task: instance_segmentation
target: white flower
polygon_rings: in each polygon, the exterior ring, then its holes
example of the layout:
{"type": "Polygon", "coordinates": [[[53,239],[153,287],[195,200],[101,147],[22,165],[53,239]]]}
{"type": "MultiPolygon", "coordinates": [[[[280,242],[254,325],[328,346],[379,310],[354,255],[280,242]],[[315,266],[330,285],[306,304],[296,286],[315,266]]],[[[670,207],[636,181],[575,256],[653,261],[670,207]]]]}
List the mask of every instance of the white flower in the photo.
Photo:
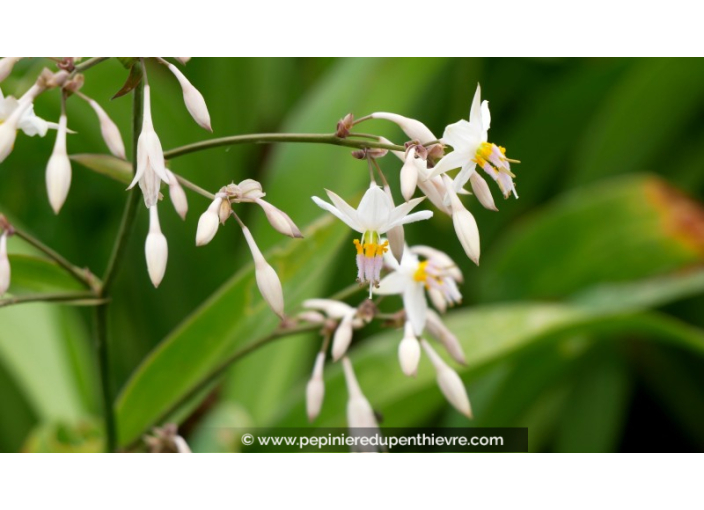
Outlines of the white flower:
{"type": "Polygon", "coordinates": [[[414,199],[394,208],[392,201],[380,187],[372,183],[362,199],[356,211],[341,198],[331,191],[326,191],[334,206],[316,197],[311,197],[317,205],[333,214],[354,230],[362,234],[361,240],[353,240],[357,250],[358,282],[363,283],[367,281],[370,285],[370,295],[373,286],[378,284],[383,263],[383,254],[388,251],[388,241],[383,241],[381,236],[396,226],[431,218],[433,213],[429,211],[421,211],[412,214],[408,214],[423,198],[414,199]]]}
{"type": "Polygon", "coordinates": [[[480,242],[478,226],[472,214],[467,210],[459,199],[453,187],[449,177],[443,174],[443,178],[446,182],[446,187],[449,197],[449,201],[453,223],[457,236],[467,255],[475,264],[479,265],[480,251],[480,242]]]}
{"type": "Polygon", "coordinates": [[[200,216],[197,228],[196,237],[196,246],[202,246],[209,243],[214,237],[218,229],[220,221],[219,212],[224,199],[220,196],[216,196],[215,200],[211,204],[204,213],[200,216]]]}
{"type": "Polygon", "coordinates": [[[399,345],[398,355],[401,368],[405,375],[410,376],[416,376],[418,365],[420,360],[421,352],[421,348],[418,339],[414,333],[411,323],[407,321],[404,328],[404,336],[399,345]]]}
{"type": "Polygon", "coordinates": [[[323,371],[325,360],[325,352],[319,352],[316,358],[312,375],[307,384],[306,391],[306,406],[308,418],[312,422],[318,415],[321,409],[324,397],[324,389],[323,371]]]}
{"type": "Polygon", "coordinates": [[[387,112],[376,112],[369,115],[370,118],[379,119],[384,119],[396,123],[410,139],[420,142],[422,144],[427,144],[436,140],[435,136],[430,129],[418,120],[387,112]]]}
{"type": "Polygon", "coordinates": [[[453,147],[453,151],[442,158],[432,170],[431,177],[436,176],[456,168],[462,168],[454,181],[456,191],[462,189],[475,171],[476,165],[480,166],[489,176],[497,182],[505,198],[512,193],[517,197],[512,178],[515,177],[510,168],[510,161],[505,155],[505,149],[488,142],[488,131],[490,127],[491,118],[487,101],[481,102],[481,91],[478,85],[473,101],[468,121],[462,120],[448,126],[443,135],[442,142],[453,147]]]}
{"type": "Polygon", "coordinates": [[[150,221],[149,232],[146,239],[145,248],[145,253],[149,275],[152,282],[155,287],[159,286],[164,276],[168,257],[168,248],[167,241],[160,228],[160,224],[156,205],[149,207],[150,221]]]}
{"type": "Polygon", "coordinates": [[[322,311],[330,318],[340,321],[333,334],[332,347],[332,355],[333,361],[338,361],[347,351],[352,340],[354,330],[363,326],[364,322],[357,314],[357,309],[343,302],[329,299],[310,299],[303,302],[303,307],[307,309],[318,310],[322,311]]]}
{"type": "Polygon", "coordinates": [[[378,424],[373,410],[369,402],[362,392],[357,380],[351,363],[348,357],[344,357],[342,361],[345,378],[349,396],[347,407],[347,412],[348,424],[351,429],[363,428],[368,429],[378,429],[378,424]]]}
{"type": "Polygon", "coordinates": [[[18,129],[22,131],[29,136],[45,136],[49,128],[57,129],[59,125],[47,121],[36,116],[33,109],[33,99],[44,89],[36,84],[18,100],[11,96],[4,97],[0,90],[0,163],[9,155],[13,148],[18,129]]]}
{"type": "Polygon", "coordinates": [[[121,135],[118,128],[105,111],[95,100],[86,98],[86,99],[95,112],[99,120],[101,132],[102,136],[112,155],[121,159],[126,159],[125,148],[121,135]]]}
{"type": "Polygon", "coordinates": [[[3,232],[0,236],[0,296],[4,295],[7,291],[10,285],[11,277],[11,270],[7,250],[7,232],[3,232]]]}
{"type": "Polygon", "coordinates": [[[66,141],[67,131],[67,117],[63,113],[60,118],[56,141],[46,169],[46,183],[49,201],[55,213],[58,214],[66,199],[70,187],[72,175],[71,166],[67,151],[66,141]]]}
{"type": "Polygon", "coordinates": [[[167,169],[167,174],[169,178],[169,195],[175,210],[184,221],[188,210],[188,203],[186,195],[176,176],[167,169]]]}
{"type": "Polygon", "coordinates": [[[145,204],[149,209],[158,202],[160,182],[170,183],[165,165],[161,143],[154,129],[151,115],[150,90],[149,85],[144,85],[144,94],[143,123],[137,146],[137,169],[133,180],[128,189],[133,188],[138,182],[143,193],[145,204]]]}
{"type": "MultiPolygon", "coordinates": [[[[436,290],[441,294],[447,303],[453,304],[461,302],[461,295],[457,287],[457,267],[446,254],[431,256],[422,262],[414,252],[414,248],[406,249],[400,265],[391,257],[386,257],[385,262],[393,271],[380,282],[375,292],[380,295],[388,295],[401,294],[403,298],[404,310],[416,336],[420,336],[425,327],[428,308],[425,291],[436,290]]],[[[426,256],[430,253],[425,251],[426,256]]]]}
{"type": "Polygon", "coordinates": [[[0,83],[11,73],[14,66],[22,57],[4,57],[0,59],[0,83]]]}
{"type": "Polygon", "coordinates": [[[275,271],[272,266],[268,264],[255,242],[248,228],[241,224],[243,233],[252,254],[255,266],[255,276],[258,287],[262,296],[270,307],[280,318],[284,319],[284,298],[281,283],[275,271]]]}
{"type": "Polygon", "coordinates": [[[470,403],[463,383],[458,374],[447,365],[425,340],[421,340],[422,345],[431,362],[436,370],[438,386],[447,399],[456,409],[469,418],[472,418],[472,413],[470,403]]]}
{"type": "Polygon", "coordinates": [[[181,85],[185,104],[187,109],[195,121],[202,127],[207,130],[212,132],[209,113],[204,99],[202,95],[190,82],[181,71],[172,64],[168,64],[168,68],[176,77],[181,85]]]}
{"type": "Polygon", "coordinates": [[[303,236],[298,228],[288,215],[268,202],[267,202],[260,198],[255,198],[254,202],[260,206],[264,211],[269,222],[275,230],[287,236],[294,238],[302,238],[303,236]]]}

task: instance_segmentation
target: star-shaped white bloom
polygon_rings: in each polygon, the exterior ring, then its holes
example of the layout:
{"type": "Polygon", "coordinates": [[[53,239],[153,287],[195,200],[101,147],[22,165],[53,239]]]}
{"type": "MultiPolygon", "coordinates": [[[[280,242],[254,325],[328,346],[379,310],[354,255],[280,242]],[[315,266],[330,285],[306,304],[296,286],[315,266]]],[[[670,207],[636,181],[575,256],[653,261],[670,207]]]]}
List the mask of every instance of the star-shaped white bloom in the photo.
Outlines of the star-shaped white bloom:
{"type": "Polygon", "coordinates": [[[19,100],[12,96],[4,97],[0,89],[0,163],[4,160],[12,150],[15,141],[17,130],[21,130],[29,136],[45,136],[49,128],[58,129],[58,124],[48,122],[35,114],[32,101],[32,97],[24,97],[19,100]]]}
{"type": "Polygon", "coordinates": [[[424,197],[413,199],[395,208],[389,196],[378,186],[374,182],[366,192],[356,210],[348,204],[340,197],[332,191],[326,191],[333,204],[328,203],[316,197],[311,197],[317,205],[333,214],[354,230],[362,234],[361,240],[354,240],[357,251],[358,281],[361,283],[368,282],[371,288],[379,283],[380,273],[383,263],[383,256],[388,250],[388,242],[380,237],[395,227],[409,223],[429,219],[434,214],[430,211],[421,211],[409,214],[412,209],[425,198],[424,197]]]}
{"type": "Polygon", "coordinates": [[[472,104],[468,121],[463,119],[446,127],[441,141],[453,147],[453,151],[442,158],[432,170],[431,178],[456,168],[462,168],[454,181],[456,191],[461,190],[474,173],[477,164],[491,177],[495,180],[506,198],[512,193],[517,197],[513,180],[514,175],[511,171],[510,162],[516,160],[509,160],[505,155],[505,149],[488,142],[488,132],[491,122],[488,101],[481,101],[481,91],[478,85],[472,104]]]}

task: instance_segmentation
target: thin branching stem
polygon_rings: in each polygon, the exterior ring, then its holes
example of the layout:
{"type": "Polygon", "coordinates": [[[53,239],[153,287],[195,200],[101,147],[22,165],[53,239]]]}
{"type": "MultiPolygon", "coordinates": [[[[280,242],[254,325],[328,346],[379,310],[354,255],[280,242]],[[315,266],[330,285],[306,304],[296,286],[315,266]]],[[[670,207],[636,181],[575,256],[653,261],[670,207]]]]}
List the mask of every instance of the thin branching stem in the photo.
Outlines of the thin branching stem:
{"type": "Polygon", "coordinates": [[[91,291],[83,292],[42,293],[38,294],[13,296],[0,299],[0,308],[8,306],[27,303],[44,302],[48,302],[87,306],[94,306],[105,302],[103,299],[99,298],[91,291]]]}
{"type": "Polygon", "coordinates": [[[83,72],[107,60],[112,57],[93,57],[75,66],[73,72],[72,70],[72,75],[83,72]]]}

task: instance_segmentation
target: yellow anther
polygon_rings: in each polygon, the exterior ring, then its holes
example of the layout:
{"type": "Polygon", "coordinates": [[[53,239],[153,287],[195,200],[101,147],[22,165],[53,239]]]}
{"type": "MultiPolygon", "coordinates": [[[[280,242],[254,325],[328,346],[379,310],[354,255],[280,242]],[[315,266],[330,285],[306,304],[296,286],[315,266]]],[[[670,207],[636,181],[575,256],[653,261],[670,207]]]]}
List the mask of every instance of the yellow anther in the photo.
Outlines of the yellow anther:
{"type": "Polygon", "coordinates": [[[357,251],[357,255],[362,255],[363,253],[363,249],[362,245],[359,240],[355,239],[353,241],[357,251]]]}
{"type": "Polygon", "coordinates": [[[428,261],[424,261],[419,263],[418,267],[415,272],[413,277],[415,281],[420,282],[425,282],[429,276],[426,271],[426,268],[428,264],[428,261]]]}
{"type": "Polygon", "coordinates": [[[376,252],[376,256],[381,256],[388,251],[388,247],[389,243],[390,242],[386,241],[382,244],[377,245],[376,252]]]}
{"type": "Polygon", "coordinates": [[[376,243],[365,243],[364,246],[365,253],[365,257],[369,258],[373,258],[375,254],[376,250],[376,243]]]}

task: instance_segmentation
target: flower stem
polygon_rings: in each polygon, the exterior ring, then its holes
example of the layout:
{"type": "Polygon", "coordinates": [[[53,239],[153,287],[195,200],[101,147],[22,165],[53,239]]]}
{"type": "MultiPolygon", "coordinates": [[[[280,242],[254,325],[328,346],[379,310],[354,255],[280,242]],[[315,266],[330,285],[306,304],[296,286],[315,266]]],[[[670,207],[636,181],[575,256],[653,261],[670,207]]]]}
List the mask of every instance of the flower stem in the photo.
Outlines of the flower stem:
{"type": "Polygon", "coordinates": [[[72,72],[73,75],[83,72],[92,67],[105,61],[111,57],[93,57],[75,66],[72,72]]]}
{"type": "Polygon", "coordinates": [[[13,305],[26,303],[39,302],[50,302],[88,306],[92,306],[103,303],[103,299],[99,298],[90,290],[85,292],[74,292],[52,293],[47,293],[28,295],[16,296],[0,299],[0,308],[13,305]]]}
{"type": "Polygon", "coordinates": [[[308,134],[286,133],[258,133],[225,137],[199,142],[175,148],[164,153],[165,159],[171,159],[188,154],[212,148],[232,145],[252,143],[275,143],[279,142],[290,143],[306,143],[334,145],[353,148],[378,148],[390,150],[405,151],[405,147],[371,140],[355,140],[337,137],[333,134],[308,134]]]}
{"type": "MultiPolygon", "coordinates": [[[[107,301],[95,308],[96,338],[96,347],[100,372],[106,433],[107,450],[111,452],[116,451],[117,445],[117,427],[115,417],[111,385],[108,343],[108,307],[111,288],[120,266],[121,261],[125,252],[127,241],[131,233],[137,212],[140,196],[137,190],[133,189],[129,191],[120,226],[100,291],[100,297],[107,301]]],[[[143,84],[139,84],[133,91],[133,121],[132,125],[133,145],[133,169],[137,167],[137,144],[141,128],[142,118],[143,84]]]]}

